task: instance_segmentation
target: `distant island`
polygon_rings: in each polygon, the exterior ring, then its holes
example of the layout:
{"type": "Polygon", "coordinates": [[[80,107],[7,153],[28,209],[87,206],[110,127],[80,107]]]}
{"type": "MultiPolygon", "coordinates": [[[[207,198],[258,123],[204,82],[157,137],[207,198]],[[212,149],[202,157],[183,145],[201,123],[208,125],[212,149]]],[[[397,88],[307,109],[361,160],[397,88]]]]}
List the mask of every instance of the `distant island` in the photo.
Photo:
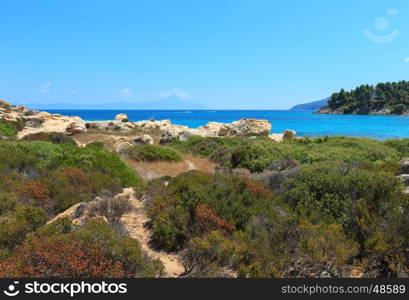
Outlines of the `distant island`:
{"type": "Polygon", "coordinates": [[[321,100],[319,100],[307,103],[301,104],[296,105],[289,109],[292,111],[300,111],[313,110],[317,110],[326,105],[328,100],[331,98],[329,97],[326,98],[321,100]]]}
{"type": "Polygon", "coordinates": [[[320,108],[316,113],[321,114],[343,114],[366,115],[409,115],[409,81],[401,81],[397,82],[378,83],[376,86],[370,85],[362,85],[351,91],[346,91],[342,88],[339,93],[334,93],[328,101],[328,104],[320,108]]]}

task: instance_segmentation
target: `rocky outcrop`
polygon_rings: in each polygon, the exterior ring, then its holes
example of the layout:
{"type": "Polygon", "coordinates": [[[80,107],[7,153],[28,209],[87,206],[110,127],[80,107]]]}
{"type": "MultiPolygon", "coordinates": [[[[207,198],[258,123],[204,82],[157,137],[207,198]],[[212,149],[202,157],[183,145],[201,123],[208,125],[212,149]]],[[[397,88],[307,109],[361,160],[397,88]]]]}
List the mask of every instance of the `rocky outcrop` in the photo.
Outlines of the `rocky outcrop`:
{"type": "Polygon", "coordinates": [[[126,154],[127,150],[133,147],[134,145],[132,143],[128,142],[125,142],[118,144],[116,147],[115,151],[120,154],[126,154]]]}
{"type": "Polygon", "coordinates": [[[143,120],[145,121],[141,121],[135,122],[133,123],[135,127],[141,128],[144,129],[159,129],[157,130],[165,129],[169,127],[171,127],[171,121],[169,120],[163,120],[159,121],[151,120],[143,120]]]}
{"type": "Polygon", "coordinates": [[[130,131],[135,128],[134,124],[131,122],[124,122],[120,120],[114,120],[110,121],[90,121],[86,123],[86,127],[89,129],[95,129],[113,131],[123,132],[130,131]]]}
{"type": "Polygon", "coordinates": [[[244,135],[266,136],[268,136],[270,132],[272,127],[270,122],[266,120],[253,119],[249,119],[245,118],[238,121],[236,121],[230,124],[232,125],[234,130],[237,130],[238,133],[244,135]]]}
{"type": "Polygon", "coordinates": [[[231,123],[224,123],[210,122],[203,126],[197,128],[197,131],[201,133],[206,136],[263,136],[268,136],[270,132],[272,127],[269,121],[265,120],[252,119],[248,118],[245,118],[238,121],[235,121],[231,123]]]}
{"type": "Polygon", "coordinates": [[[220,137],[224,136],[228,136],[234,132],[234,130],[230,124],[227,124],[215,122],[210,122],[205,125],[198,128],[199,131],[205,132],[210,135],[215,136],[220,136],[220,137]]]}
{"type": "Polygon", "coordinates": [[[331,108],[328,106],[324,106],[314,113],[318,114],[322,114],[339,115],[345,114],[354,115],[397,115],[408,116],[409,114],[409,109],[405,109],[398,113],[393,113],[391,109],[387,108],[375,109],[369,110],[369,111],[357,108],[356,110],[346,112],[342,107],[336,108],[331,108]]]}
{"type": "Polygon", "coordinates": [[[397,163],[400,165],[401,171],[400,169],[401,174],[409,174],[409,158],[405,158],[401,160],[397,163]]]}
{"type": "Polygon", "coordinates": [[[144,134],[144,135],[136,137],[134,141],[137,144],[147,144],[152,145],[154,144],[154,140],[153,139],[150,135],[144,134]]]}
{"type": "Polygon", "coordinates": [[[114,119],[116,121],[126,122],[130,122],[128,116],[126,114],[122,113],[117,115],[116,115],[114,119]]]}
{"type": "Polygon", "coordinates": [[[169,122],[164,126],[160,126],[162,133],[161,143],[163,144],[176,139],[185,140],[191,136],[214,137],[237,137],[260,136],[265,136],[267,137],[272,127],[269,121],[266,120],[250,119],[245,118],[231,123],[226,123],[210,122],[203,126],[201,126],[195,129],[180,125],[174,125],[169,122]]]}
{"type": "MultiPolygon", "coordinates": [[[[161,135],[160,143],[164,144],[172,140],[177,140],[186,141],[190,136],[213,137],[269,137],[274,140],[279,141],[295,138],[295,131],[288,130],[283,134],[274,134],[269,136],[272,127],[269,121],[249,118],[244,118],[240,120],[229,123],[210,122],[195,129],[180,125],[172,124],[170,120],[148,120],[135,122],[131,122],[126,114],[119,114],[115,116],[114,120],[104,121],[92,121],[86,122],[79,117],[75,116],[64,116],[57,114],[51,114],[47,112],[33,111],[23,106],[13,106],[4,101],[0,101],[0,119],[4,119],[8,121],[22,121],[25,125],[23,129],[18,134],[18,138],[22,138],[27,135],[40,132],[60,132],[70,135],[86,133],[90,129],[104,130],[118,132],[130,132],[137,130],[147,133],[151,131],[158,131],[161,135]]],[[[137,136],[134,143],[153,144],[153,139],[147,135],[137,136]]]]}
{"type": "Polygon", "coordinates": [[[73,135],[82,133],[86,133],[87,131],[87,129],[82,122],[71,122],[66,128],[66,133],[69,135],[73,135]]]}
{"type": "Polygon", "coordinates": [[[78,117],[74,116],[64,116],[57,114],[51,114],[46,112],[31,110],[24,106],[14,106],[4,101],[0,101],[0,119],[12,122],[18,122],[24,124],[24,128],[18,132],[17,137],[22,138],[27,135],[40,132],[59,132],[69,134],[83,133],[87,131],[85,125],[85,121],[78,117]]]}
{"type": "Polygon", "coordinates": [[[334,110],[332,109],[327,106],[323,106],[316,112],[314,113],[319,114],[334,114],[332,115],[344,114],[344,110],[341,108],[339,108],[334,110]]]}

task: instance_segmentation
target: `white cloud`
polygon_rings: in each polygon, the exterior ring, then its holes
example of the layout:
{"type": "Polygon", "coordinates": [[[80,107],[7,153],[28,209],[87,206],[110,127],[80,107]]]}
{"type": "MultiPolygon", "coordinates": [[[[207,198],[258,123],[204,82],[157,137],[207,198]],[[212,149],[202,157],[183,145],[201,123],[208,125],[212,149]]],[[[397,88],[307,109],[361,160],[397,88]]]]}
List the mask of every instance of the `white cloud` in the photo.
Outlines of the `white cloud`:
{"type": "Polygon", "coordinates": [[[45,94],[43,93],[47,93],[52,86],[53,85],[49,82],[42,84],[40,88],[40,93],[45,94]]]}
{"type": "Polygon", "coordinates": [[[124,98],[128,98],[132,96],[133,94],[132,90],[129,88],[124,88],[119,91],[119,92],[124,98]]]}
{"type": "Polygon", "coordinates": [[[172,95],[174,95],[182,99],[186,99],[190,98],[190,93],[181,89],[175,88],[172,89],[168,91],[164,91],[160,93],[160,98],[166,98],[172,95]]]}
{"type": "Polygon", "coordinates": [[[405,62],[409,63],[409,56],[407,57],[405,57],[404,60],[405,62]]]}

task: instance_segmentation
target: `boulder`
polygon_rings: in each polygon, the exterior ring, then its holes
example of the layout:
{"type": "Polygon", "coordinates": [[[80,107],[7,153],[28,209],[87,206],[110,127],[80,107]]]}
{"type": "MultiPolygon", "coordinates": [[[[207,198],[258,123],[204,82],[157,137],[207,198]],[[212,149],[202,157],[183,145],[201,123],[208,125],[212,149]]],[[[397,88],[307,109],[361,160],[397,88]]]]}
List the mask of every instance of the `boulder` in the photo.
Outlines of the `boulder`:
{"type": "Polygon", "coordinates": [[[82,133],[86,133],[87,131],[87,129],[84,123],[82,122],[83,123],[71,122],[66,128],[66,133],[69,135],[73,135],[82,133]]]}
{"type": "Polygon", "coordinates": [[[12,106],[8,103],[5,101],[1,99],[0,100],[0,108],[10,109],[12,106]]]}
{"type": "Polygon", "coordinates": [[[158,126],[157,126],[156,122],[152,121],[151,122],[147,122],[144,127],[146,129],[157,129],[158,126]]]}
{"type": "Polygon", "coordinates": [[[229,126],[229,124],[220,123],[216,122],[208,122],[207,124],[198,128],[197,130],[202,132],[206,132],[207,135],[216,136],[228,136],[231,130],[231,126],[229,126]]]}
{"type": "MultiPolygon", "coordinates": [[[[237,121],[231,123],[232,129],[236,129],[239,134],[246,135],[267,136],[268,136],[270,132],[272,127],[270,122],[267,120],[251,119],[245,118],[238,121],[237,121]]],[[[234,134],[229,134],[232,135],[234,134]]]]}
{"type": "Polygon", "coordinates": [[[154,140],[153,139],[150,135],[144,134],[143,136],[139,136],[135,138],[134,142],[138,144],[148,144],[152,145],[154,144],[154,140]]]}
{"type": "Polygon", "coordinates": [[[26,121],[25,126],[28,127],[37,128],[41,127],[44,122],[45,122],[44,118],[34,117],[29,117],[31,118],[26,118],[26,121]]]}
{"type": "Polygon", "coordinates": [[[401,160],[397,163],[400,165],[401,169],[401,174],[409,174],[409,158],[405,158],[401,160]]]}
{"type": "Polygon", "coordinates": [[[282,142],[283,140],[283,134],[274,133],[268,136],[268,137],[273,140],[277,142],[282,142]]]}
{"type": "Polygon", "coordinates": [[[403,174],[399,176],[400,179],[403,184],[408,187],[409,185],[409,174],[403,174]]]}
{"type": "Polygon", "coordinates": [[[87,128],[92,129],[108,130],[115,131],[128,131],[133,130],[134,126],[132,122],[124,122],[116,120],[111,120],[113,121],[92,121],[87,123],[86,126],[87,128]]]}
{"type": "Polygon", "coordinates": [[[370,114],[373,115],[387,115],[391,114],[392,111],[390,109],[386,108],[383,108],[377,111],[376,110],[371,112],[370,114]]]}
{"type": "Polygon", "coordinates": [[[128,116],[126,114],[122,113],[117,115],[116,115],[114,119],[114,120],[122,122],[130,122],[128,116]]]}
{"type": "Polygon", "coordinates": [[[127,150],[133,147],[133,144],[129,142],[125,142],[118,144],[115,150],[117,153],[121,154],[125,154],[127,150]]]}
{"type": "Polygon", "coordinates": [[[160,140],[160,144],[165,144],[171,141],[172,140],[179,140],[182,135],[182,140],[186,139],[192,135],[200,135],[195,132],[198,130],[188,128],[188,127],[180,125],[172,125],[172,126],[162,129],[162,136],[160,140]]]}
{"type": "Polygon", "coordinates": [[[296,132],[293,130],[288,130],[288,129],[284,131],[283,136],[283,140],[290,140],[295,138],[296,136],[296,132]]]}

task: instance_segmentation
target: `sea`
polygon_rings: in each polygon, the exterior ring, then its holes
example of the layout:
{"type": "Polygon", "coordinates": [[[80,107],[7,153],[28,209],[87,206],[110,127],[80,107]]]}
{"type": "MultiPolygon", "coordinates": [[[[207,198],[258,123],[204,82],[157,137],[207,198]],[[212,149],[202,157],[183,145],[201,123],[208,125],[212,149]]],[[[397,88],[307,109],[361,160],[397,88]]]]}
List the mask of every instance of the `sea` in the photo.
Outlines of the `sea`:
{"type": "Polygon", "coordinates": [[[281,133],[288,128],[296,131],[298,136],[308,137],[341,135],[371,138],[381,140],[396,138],[409,138],[409,116],[378,116],[356,115],[326,115],[316,114],[312,111],[268,110],[46,110],[51,113],[58,113],[63,115],[78,116],[87,121],[106,120],[112,120],[118,113],[126,113],[131,121],[150,120],[150,119],[159,120],[170,119],[173,124],[179,124],[194,128],[204,125],[208,122],[220,122],[229,123],[244,118],[248,118],[265,119],[270,121],[272,125],[271,133],[281,133]]]}

